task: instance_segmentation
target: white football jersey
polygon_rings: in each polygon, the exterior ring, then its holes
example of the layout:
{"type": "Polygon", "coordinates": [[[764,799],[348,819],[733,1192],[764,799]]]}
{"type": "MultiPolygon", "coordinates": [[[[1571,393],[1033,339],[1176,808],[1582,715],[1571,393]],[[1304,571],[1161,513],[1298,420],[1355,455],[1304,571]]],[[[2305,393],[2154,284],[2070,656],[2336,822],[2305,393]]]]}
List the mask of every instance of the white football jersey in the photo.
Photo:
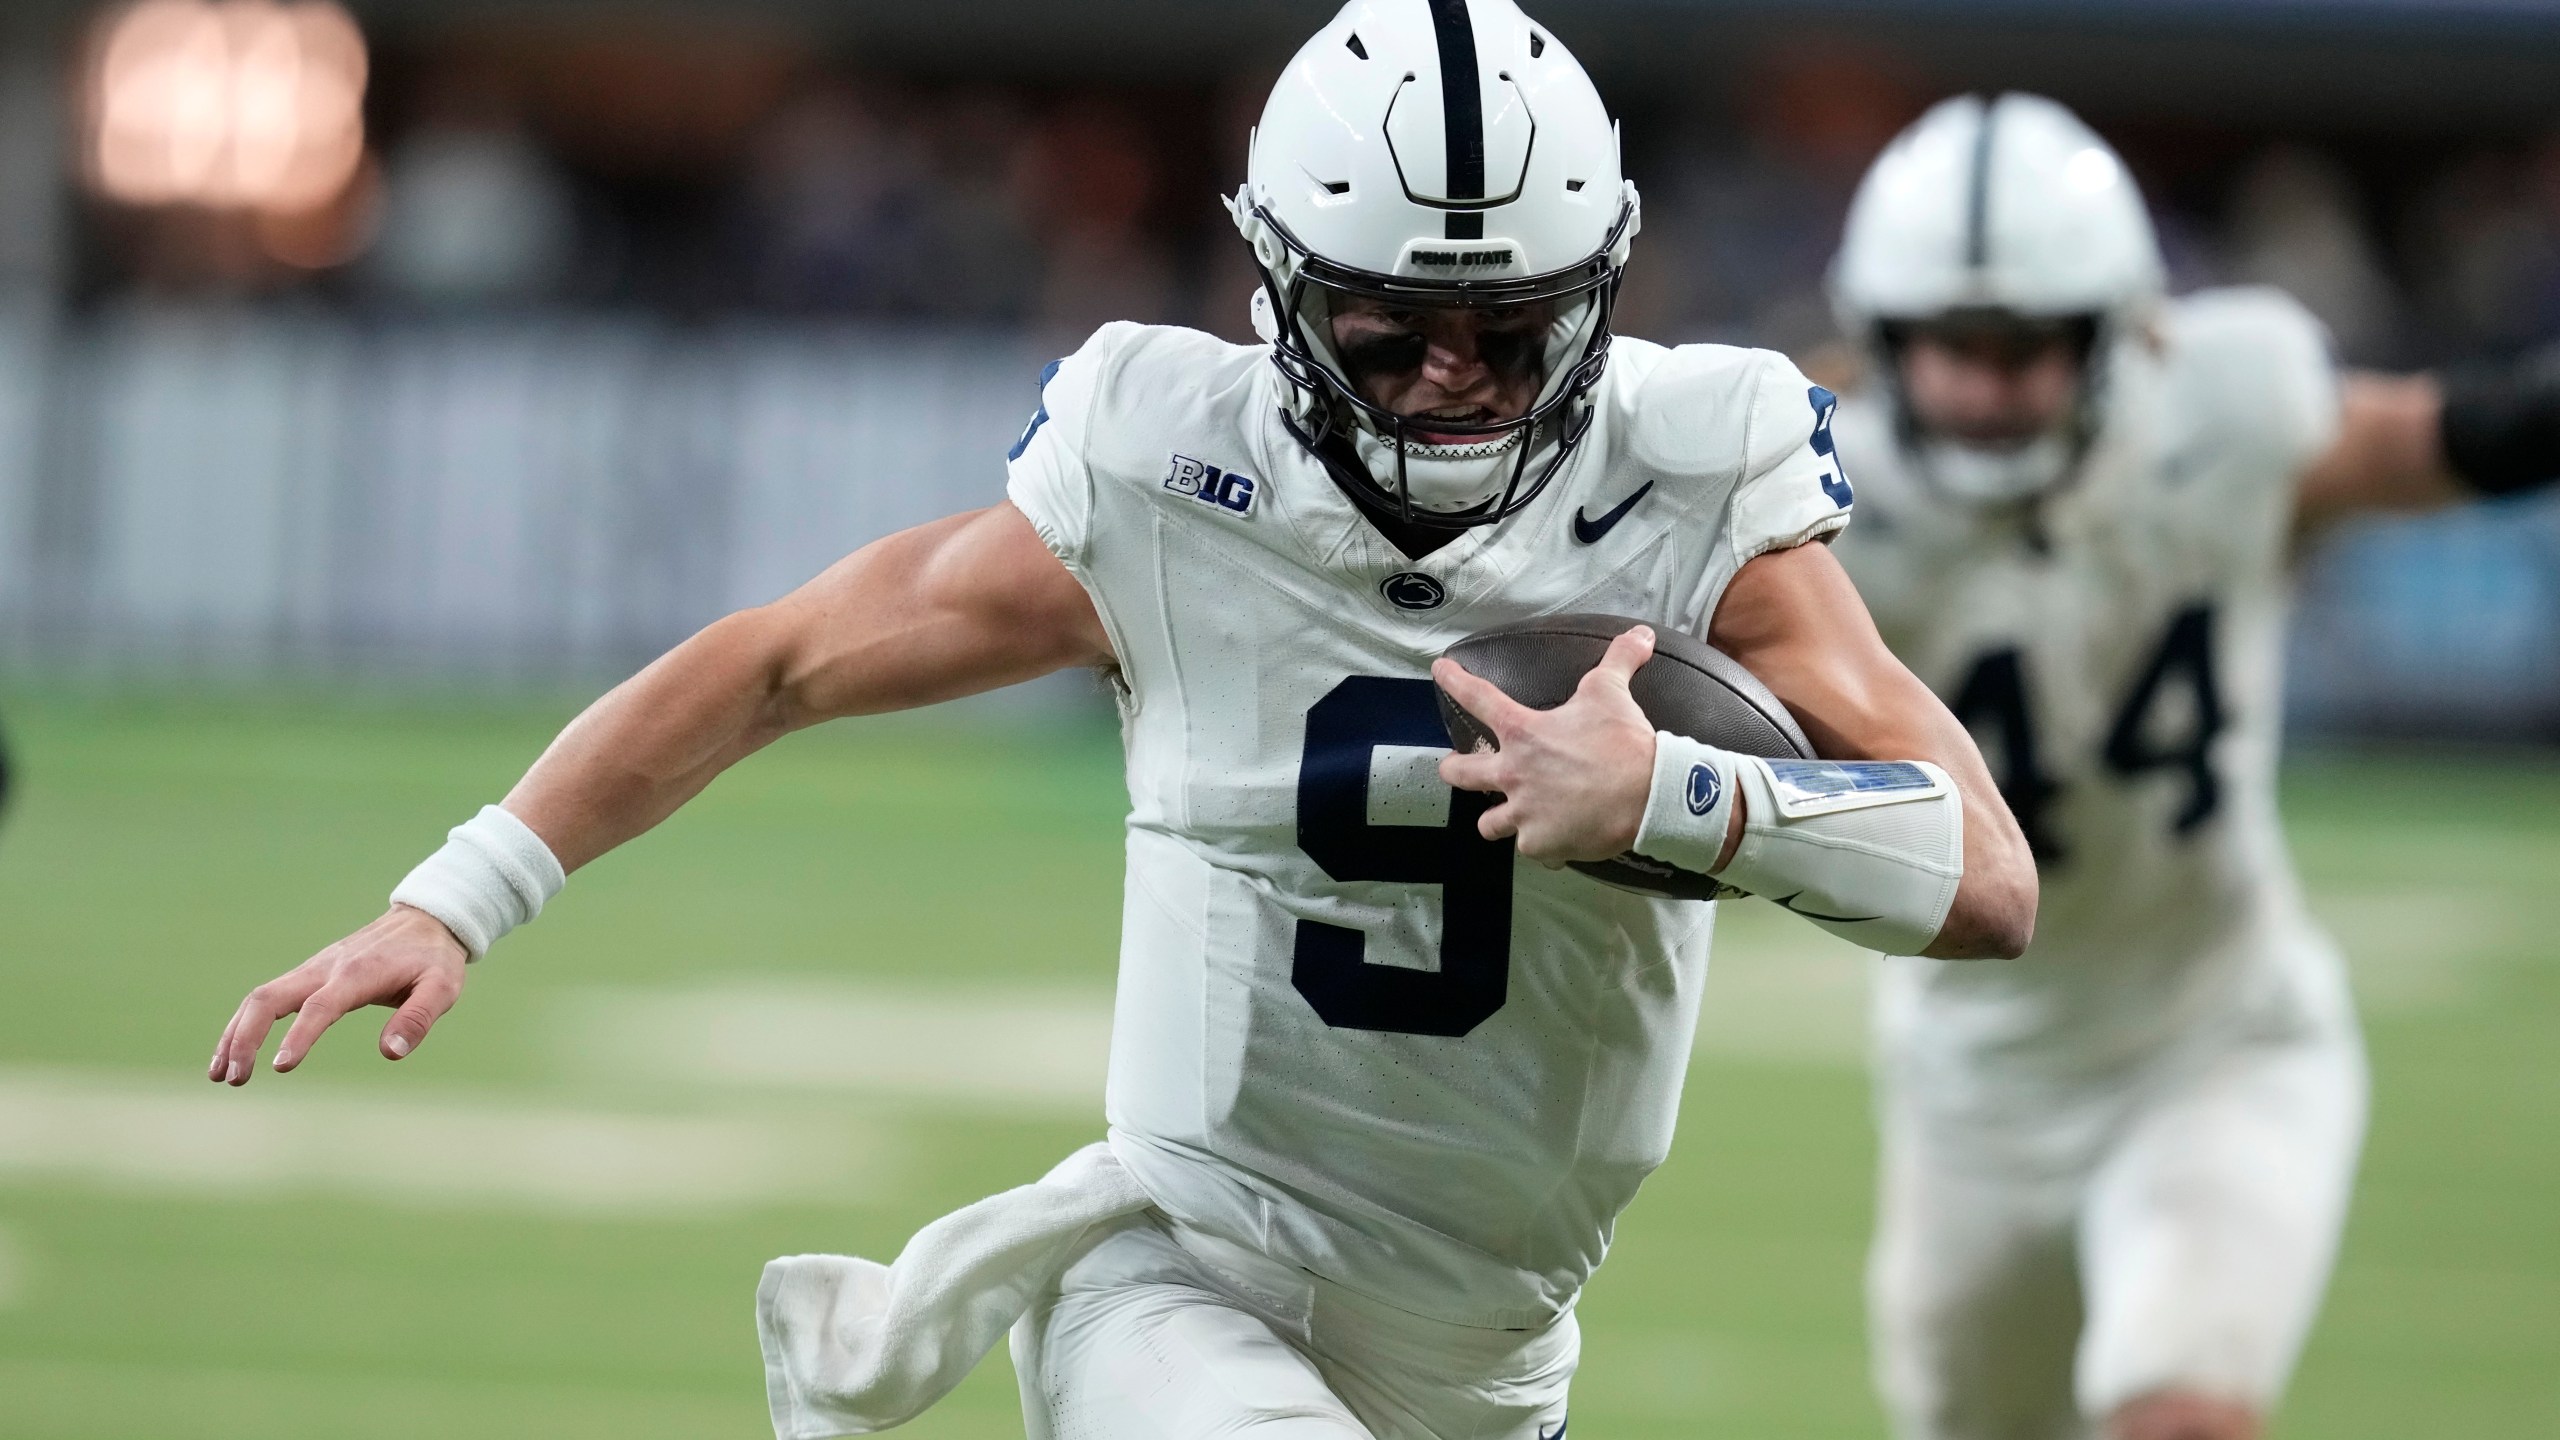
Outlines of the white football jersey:
{"type": "Polygon", "coordinates": [[[2080,473],[2036,515],[1975,509],[1931,491],[1894,442],[1889,406],[1861,395],[1842,404],[1837,443],[1856,482],[1860,524],[1837,547],[1892,649],[1967,722],[2038,856],[2043,895],[2031,953],[2019,962],[1888,961],[1878,1016],[1891,1053],[1905,1063],[2003,1058],[2003,1079],[2104,1077],[2214,1018],[2244,1016],[2273,991],[2335,1004],[2335,956],[2306,916],[2280,832],[2275,800],[2288,546],[2298,472],[2331,442],[2337,420],[2333,373],[2318,322],[2282,293],[2255,289],[2205,292],[2167,305],[2154,336],[2123,341],[2108,359],[2107,411],[2080,473]]]}
{"type": "Polygon", "coordinates": [[[1839,529],[1849,510],[1809,384],[1784,358],[1764,352],[1616,341],[1585,441],[1536,505],[1415,561],[1387,542],[1279,421],[1283,390],[1267,351],[1180,329],[1114,323],[1043,377],[1042,406],[1015,449],[1009,496],[1092,596],[1118,656],[1130,799],[1124,927],[1107,1105],[1114,1147],[1164,1210],[1186,1223],[1433,1319],[1502,1329],[1538,1325],[1568,1308],[1603,1254],[1614,1219],[1668,1150],[1715,913],[1710,905],[1648,900],[1529,863],[1475,832],[1483,797],[1452,794],[1435,773],[1447,745],[1427,667],[1451,643],[1484,627],[1560,611],[1608,611],[1702,633],[1726,584],[1748,558],[1839,529]]]}

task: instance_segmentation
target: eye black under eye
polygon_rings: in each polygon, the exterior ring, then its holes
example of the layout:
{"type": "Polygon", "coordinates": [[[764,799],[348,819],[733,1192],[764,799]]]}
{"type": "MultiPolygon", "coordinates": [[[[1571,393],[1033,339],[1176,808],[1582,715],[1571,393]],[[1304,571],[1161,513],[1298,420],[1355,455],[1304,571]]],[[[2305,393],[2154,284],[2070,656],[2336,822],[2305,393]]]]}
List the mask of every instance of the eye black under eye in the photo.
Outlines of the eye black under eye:
{"type": "Polygon", "coordinates": [[[1346,375],[1357,383],[1373,377],[1409,374],[1420,370],[1424,359],[1427,341],[1422,334],[1411,331],[1364,333],[1340,345],[1339,352],[1346,375]]]}
{"type": "Polygon", "coordinates": [[[1478,350],[1487,367],[1503,379],[1524,379],[1539,375],[1544,365],[1544,335],[1538,330],[1488,330],[1479,334],[1477,341],[1478,350]]]}

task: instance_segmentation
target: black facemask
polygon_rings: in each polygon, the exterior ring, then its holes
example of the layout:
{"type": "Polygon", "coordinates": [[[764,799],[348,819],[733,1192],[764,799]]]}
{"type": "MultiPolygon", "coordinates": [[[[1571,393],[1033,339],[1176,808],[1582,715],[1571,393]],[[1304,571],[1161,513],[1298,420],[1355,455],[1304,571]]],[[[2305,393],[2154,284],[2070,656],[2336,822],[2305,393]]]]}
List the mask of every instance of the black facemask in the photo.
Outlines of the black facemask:
{"type": "Polygon", "coordinates": [[[1629,194],[1601,246],[1573,265],[1533,275],[1439,280],[1345,266],[1315,254],[1262,205],[1253,208],[1272,362],[1292,392],[1278,419],[1348,493],[1406,526],[1457,530],[1495,524],[1532,503],[1576,451],[1596,412],[1589,395],[1604,373],[1610,343],[1609,320],[1622,262],[1620,249],[1636,214],[1629,194]],[[1385,318],[1440,310],[1463,305],[1481,318],[1532,319],[1530,324],[1476,332],[1476,351],[1488,370],[1514,388],[1528,381],[1544,393],[1516,419],[1449,422],[1440,432],[1511,445],[1513,465],[1490,500],[1460,513],[1416,506],[1407,461],[1418,448],[1413,420],[1373,401],[1363,392],[1392,377],[1416,375],[1429,354],[1428,328],[1391,324],[1369,334],[1330,334],[1330,319],[1351,306],[1385,318]],[[1566,327],[1582,341],[1565,374],[1551,374],[1553,349],[1566,327]],[[1362,427],[1387,445],[1383,468],[1357,448],[1362,427]]]}

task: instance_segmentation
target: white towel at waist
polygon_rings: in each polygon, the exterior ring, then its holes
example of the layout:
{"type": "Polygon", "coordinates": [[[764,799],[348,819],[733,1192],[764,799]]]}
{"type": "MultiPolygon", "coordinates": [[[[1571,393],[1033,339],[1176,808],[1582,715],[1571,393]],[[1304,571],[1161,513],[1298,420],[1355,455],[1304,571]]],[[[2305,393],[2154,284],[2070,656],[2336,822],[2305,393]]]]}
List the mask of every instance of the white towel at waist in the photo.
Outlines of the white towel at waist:
{"type": "Polygon", "coordinates": [[[991,1196],[937,1220],[915,1234],[891,1265],[831,1254],[788,1256],[767,1263],[758,1289],[757,1318],[772,1417],[778,1440],[807,1440],[876,1433],[912,1419],[954,1388],[1081,1251],[1089,1230],[1147,1207],[1150,1199],[1102,1142],[1074,1152],[1038,1182],[991,1196]]]}

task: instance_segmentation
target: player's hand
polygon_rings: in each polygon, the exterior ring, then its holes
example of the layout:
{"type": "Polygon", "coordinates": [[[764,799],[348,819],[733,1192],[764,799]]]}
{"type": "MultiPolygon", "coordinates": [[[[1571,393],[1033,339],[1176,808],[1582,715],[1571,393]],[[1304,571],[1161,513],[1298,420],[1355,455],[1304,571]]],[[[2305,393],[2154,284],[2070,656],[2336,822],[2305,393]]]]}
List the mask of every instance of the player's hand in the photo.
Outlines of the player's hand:
{"type": "Polygon", "coordinates": [[[248,994],[224,1030],[209,1066],[209,1080],[245,1085],[274,1021],[290,1013],[296,1016],[274,1056],[273,1068],[280,1073],[293,1069],[329,1027],[348,1012],[371,1004],[398,1007],[377,1041],[384,1057],[395,1061],[411,1053],[461,993],[468,956],[464,945],[439,920],[405,905],[393,905],[382,917],[248,994]]]}
{"type": "Polygon", "coordinates": [[[1656,733],[1629,692],[1629,678],[1653,656],[1655,639],[1651,628],[1639,625],[1619,635],[1565,704],[1543,712],[1522,705],[1445,657],[1433,667],[1434,681],[1496,737],[1499,748],[1449,756],[1440,763],[1441,778],[1456,788],[1501,794],[1503,800],[1479,817],[1479,832],[1492,841],[1516,835],[1518,853],[1550,867],[1623,855],[1636,839],[1650,792],[1656,733]]]}

